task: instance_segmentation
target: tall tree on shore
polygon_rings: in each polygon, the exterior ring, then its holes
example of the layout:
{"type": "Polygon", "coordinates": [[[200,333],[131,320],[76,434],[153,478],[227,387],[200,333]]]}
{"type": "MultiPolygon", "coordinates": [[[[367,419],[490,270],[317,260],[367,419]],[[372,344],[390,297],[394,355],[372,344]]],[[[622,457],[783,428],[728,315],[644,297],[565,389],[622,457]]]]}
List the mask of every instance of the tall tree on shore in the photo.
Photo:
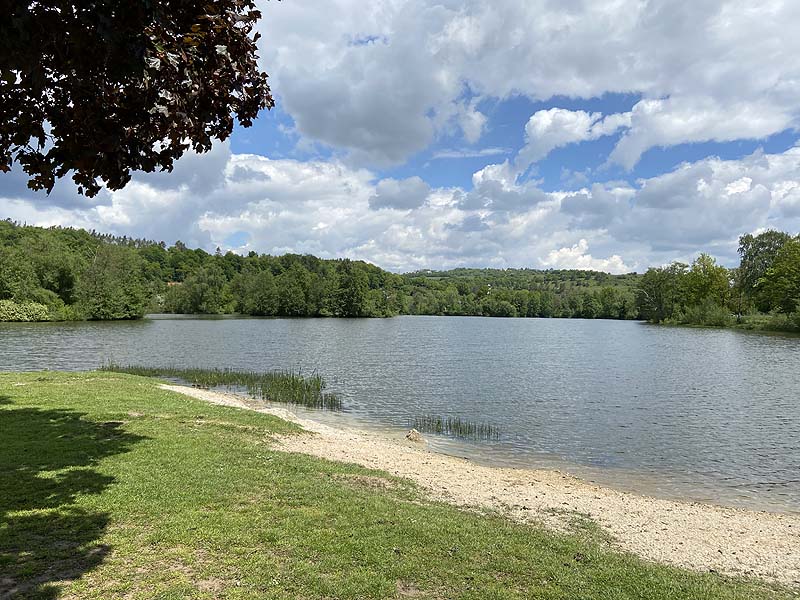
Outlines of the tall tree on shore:
{"type": "Polygon", "coordinates": [[[98,248],[95,256],[86,269],[79,280],[76,293],[81,310],[86,318],[95,320],[138,319],[144,315],[148,299],[142,276],[142,260],[133,248],[102,243],[98,248]]]}
{"type": "Polygon", "coordinates": [[[272,273],[268,270],[262,271],[249,271],[238,274],[231,283],[231,287],[237,311],[243,314],[258,316],[272,316],[278,313],[278,297],[277,288],[272,273]]]}
{"type": "Polygon", "coordinates": [[[291,266],[276,278],[276,282],[278,290],[278,298],[279,314],[286,316],[309,316],[307,297],[311,278],[309,272],[298,262],[293,262],[291,266]]]}
{"type": "Polygon", "coordinates": [[[785,313],[792,313],[800,308],[800,239],[793,239],[783,245],[778,252],[772,265],[762,279],[760,284],[763,288],[764,294],[769,300],[772,308],[777,309],[785,313]]]}
{"type": "Polygon", "coordinates": [[[769,299],[760,293],[759,284],[760,280],[765,276],[783,245],[792,239],[788,233],[772,230],[768,230],[757,235],[747,234],[740,236],[738,252],[741,258],[741,262],[737,274],[737,283],[746,299],[755,303],[760,310],[769,310],[769,299]]]}
{"type": "Polygon", "coordinates": [[[687,294],[686,303],[694,305],[698,305],[708,302],[712,302],[718,306],[723,306],[727,303],[730,291],[730,273],[726,268],[717,264],[715,259],[708,254],[702,253],[694,260],[686,276],[686,288],[687,294]]]}
{"type": "Polygon", "coordinates": [[[170,287],[165,300],[166,308],[172,312],[194,314],[217,314],[225,312],[227,308],[226,289],[227,282],[224,273],[218,265],[210,264],[200,268],[186,279],[182,284],[170,287]]]}
{"type": "Polygon", "coordinates": [[[344,260],[337,270],[339,274],[339,287],[337,292],[338,308],[338,315],[344,317],[360,317],[366,315],[366,299],[369,288],[369,282],[367,274],[350,260],[344,260]]]}
{"type": "Polygon", "coordinates": [[[684,278],[689,266],[677,261],[666,267],[651,268],[643,275],[639,284],[637,300],[640,314],[644,319],[658,323],[673,317],[676,312],[680,310],[685,296],[685,289],[684,278]]]}

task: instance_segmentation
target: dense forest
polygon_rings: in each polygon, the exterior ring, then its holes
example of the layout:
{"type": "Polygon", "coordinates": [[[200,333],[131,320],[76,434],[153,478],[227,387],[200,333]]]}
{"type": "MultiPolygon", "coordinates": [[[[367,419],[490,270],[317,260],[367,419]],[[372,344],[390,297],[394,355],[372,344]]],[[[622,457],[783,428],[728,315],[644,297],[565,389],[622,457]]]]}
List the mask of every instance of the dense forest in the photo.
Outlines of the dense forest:
{"type": "Polygon", "coordinates": [[[402,314],[646,319],[656,322],[727,325],[736,323],[790,329],[798,326],[797,306],[800,295],[800,240],[775,231],[741,237],[742,266],[732,270],[720,266],[710,257],[702,254],[691,266],[679,263],[649,270],[644,274],[612,275],[596,271],[512,269],[461,269],[394,274],[367,263],[345,259],[325,260],[307,255],[242,255],[190,249],[178,241],[173,245],[68,228],[39,228],[0,220],[0,320],[133,319],[150,312],[221,314],[234,313],[257,316],[384,317],[402,314]]]}
{"type": "Polygon", "coordinates": [[[427,271],[398,275],[361,261],[320,259],[310,255],[239,255],[231,252],[210,254],[200,249],[189,249],[181,241],[168,248],[164,243],[114,236],[68,228],[38,228],[0,220],[0,320],[134,319],[153,311],[214,314],[235,313],[259,316],[380,317],[402,314],[612,318],[635,318],[637,314],[635,287],[638,275],[615,276],[600,272],[569,270],[459,269],[443,272],[427,271]]]}

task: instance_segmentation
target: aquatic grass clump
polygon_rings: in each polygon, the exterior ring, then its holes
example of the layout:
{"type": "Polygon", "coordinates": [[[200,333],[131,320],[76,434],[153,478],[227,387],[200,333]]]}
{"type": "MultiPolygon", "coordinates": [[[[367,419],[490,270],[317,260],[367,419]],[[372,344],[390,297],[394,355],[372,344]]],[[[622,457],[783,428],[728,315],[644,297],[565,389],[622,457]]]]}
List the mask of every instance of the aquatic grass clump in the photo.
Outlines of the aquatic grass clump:
{"type": "Polygon", "coordinates": [[[447,435],[458,438],[476,440],[497,440],[500,436],[500,430],[497,426],[486,423],[478,423],[465,420],[457,417],[426,416],[417,416],[409,420],[409,426],[421,432],[447,435]]]}
{"type": "Polygon", "coordinates": [[[165,367],[150,367],[135,365],[120,365],[109,363],[99,368],[104,371],[116,372],[149,377],[160,377],[174,379],[203,389],[220,388],[237,391],[243,390],[254,399],[335,410],[341,410],[341,400],[333,393],[325,392],[326,384],[322,377],[315,373],[307,376],[299,372],[281,371],[263,372],[226,369],[217,369],[165,367]]]}

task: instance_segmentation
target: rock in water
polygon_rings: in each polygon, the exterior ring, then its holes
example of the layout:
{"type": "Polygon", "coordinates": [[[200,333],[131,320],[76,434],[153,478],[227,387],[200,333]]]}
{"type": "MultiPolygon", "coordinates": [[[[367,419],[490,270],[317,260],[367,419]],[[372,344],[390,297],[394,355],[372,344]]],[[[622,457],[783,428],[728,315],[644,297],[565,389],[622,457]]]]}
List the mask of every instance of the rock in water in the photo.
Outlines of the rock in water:
{"type": "Polygon", "coordinates": [[[418,430],[411,428],[413,429],[409,430],[405,437],[410,441],[420,443],[424,441],[422,434],[418,430]]]}

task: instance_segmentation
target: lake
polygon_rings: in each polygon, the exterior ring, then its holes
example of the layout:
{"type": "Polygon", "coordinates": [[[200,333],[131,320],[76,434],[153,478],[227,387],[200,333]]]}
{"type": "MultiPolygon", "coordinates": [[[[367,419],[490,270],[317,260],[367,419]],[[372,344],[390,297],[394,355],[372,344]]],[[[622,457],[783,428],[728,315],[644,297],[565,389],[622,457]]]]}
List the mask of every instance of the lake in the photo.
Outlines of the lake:
{"type": "Polygon", "coordinates": [[[316,418],[333,424],[402,431],[416,415],[450,416],[497,425],[501,433],[499,440],[468,442],[427,435],[436,449],[487,463],[509,466],[560,468],[596,482],[659,496],[790,512],[800,511],[800,338],[725,330],[658,327],[636,322],[547,319],[501,319],[458,317],[399,317],[391,319],[252,319],[157,316],[136,322],[0,324],[0,370],[92,369],[109,360],[124,364],[224,367],[261,370],[286,369],[319,372],[345,403],[343,412],[316,412],[316,418]]]}

